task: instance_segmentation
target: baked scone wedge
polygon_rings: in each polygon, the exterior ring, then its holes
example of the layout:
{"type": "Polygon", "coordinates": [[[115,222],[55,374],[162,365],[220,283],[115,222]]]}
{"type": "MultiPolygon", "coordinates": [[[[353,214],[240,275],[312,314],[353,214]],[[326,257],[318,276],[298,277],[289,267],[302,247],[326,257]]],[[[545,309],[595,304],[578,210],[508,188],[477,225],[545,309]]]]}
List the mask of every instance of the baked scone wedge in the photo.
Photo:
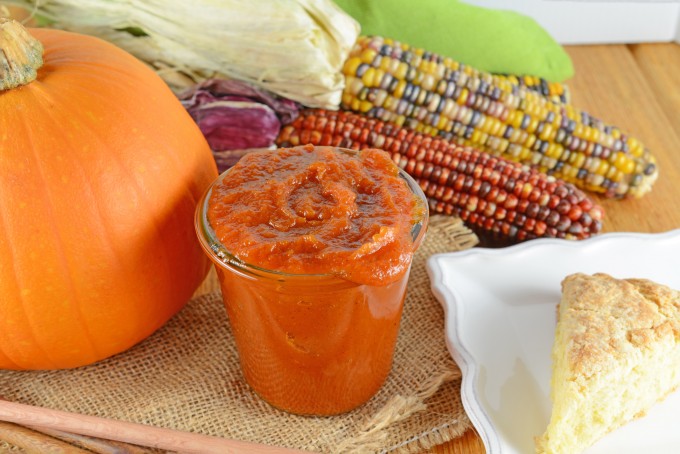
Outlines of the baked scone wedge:
{"type": "Polygon", "coordinates": [[[545,433],[536,439],[536,452],[544,454],[565,454],[580,453],[609,432],[646,413],[649,408],[680,386],[680,292],[645,279],[617,279],[605,274],[599,273],[594,275],[576,274],[567,276],[562,283],[562,297],[558,310],[558,320],[552,354],[551,396],[553,404],[551,419],[545,433]]]}

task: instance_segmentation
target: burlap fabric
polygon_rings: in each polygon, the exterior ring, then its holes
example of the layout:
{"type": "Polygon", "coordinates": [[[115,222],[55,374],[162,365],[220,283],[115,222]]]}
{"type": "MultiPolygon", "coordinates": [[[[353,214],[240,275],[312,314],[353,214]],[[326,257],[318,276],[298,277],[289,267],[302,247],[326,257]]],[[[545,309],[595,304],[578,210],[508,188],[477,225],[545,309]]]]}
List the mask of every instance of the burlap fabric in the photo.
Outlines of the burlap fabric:
{"type": "MultiPolygon", "coordinates": [[[[129,351],[94,365],[66,371],[36,372],[0,371],[0,396],[15,402],[217,436],[322,452],[410,452],[421,451],[459,436],[471,426],[460,401],[460,373],[445,346],[443,310],[431,293],[424,263],[432,253],[461,250],[475,245],[478,239],[457,218],[434,216],[425,240],[414,259],[392,371],[384,386],[367,404],[347,414],[333,417],[299,417],[274,409],[255,395],[244,381],[238,365],[238,359],[227,317],[214,281],[209,281],[201,288],[209,293],[195,298],[159,331],[129,351]]],[[[4,450],[10,449],[10,444],[4,443],[4,450]]]]}

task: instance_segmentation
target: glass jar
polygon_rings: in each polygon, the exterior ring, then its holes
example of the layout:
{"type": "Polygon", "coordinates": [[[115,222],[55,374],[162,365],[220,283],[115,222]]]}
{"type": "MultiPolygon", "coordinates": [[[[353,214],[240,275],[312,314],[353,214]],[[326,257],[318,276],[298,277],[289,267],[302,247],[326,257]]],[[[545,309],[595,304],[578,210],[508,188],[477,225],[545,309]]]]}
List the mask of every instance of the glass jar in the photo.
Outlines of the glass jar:
{"type": "MultiPolygon", "coordinates": [[[[378,391],[390,372],[410,270],[397,280],[385,285],[370,285],[353,283],[330,274],[293,274],[265,269],[243,262],[231,254],[217,238],[207,218],[208,204],[213,187],[229,175],[229,169],[210,187],[199,203],[196,215],[196,229],[202,246],[215,265],[245,379],[255,392],[273,406],[291,413],[309,415],[331,415],[347,412],[366,402],[378,391]]],[[[414,253],[422,242],[428,223],[427,201],[421,189],[409,175],[400,169],[399,175],[425,207],[414,220],[411,233],[414,253]]]]}

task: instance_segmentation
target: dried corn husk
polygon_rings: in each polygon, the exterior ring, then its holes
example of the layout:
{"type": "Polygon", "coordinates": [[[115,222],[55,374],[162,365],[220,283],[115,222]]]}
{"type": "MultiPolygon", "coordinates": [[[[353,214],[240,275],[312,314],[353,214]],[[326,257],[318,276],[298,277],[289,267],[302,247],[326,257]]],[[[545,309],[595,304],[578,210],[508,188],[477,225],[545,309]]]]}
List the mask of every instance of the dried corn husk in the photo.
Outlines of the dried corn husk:
{"type": "Polygon", "coordinates": [[[98,36],[119,46],[153,66],[176,92],[209,78],[229,78],[250,82],[279,95],[309,106],[337,108],[344,84],[341,68],[359,33],[359,24],[329,0],[199,0],[193,2],[153,0],[16,0],[11,1],[52,20],[52,27],[98,36]]]}

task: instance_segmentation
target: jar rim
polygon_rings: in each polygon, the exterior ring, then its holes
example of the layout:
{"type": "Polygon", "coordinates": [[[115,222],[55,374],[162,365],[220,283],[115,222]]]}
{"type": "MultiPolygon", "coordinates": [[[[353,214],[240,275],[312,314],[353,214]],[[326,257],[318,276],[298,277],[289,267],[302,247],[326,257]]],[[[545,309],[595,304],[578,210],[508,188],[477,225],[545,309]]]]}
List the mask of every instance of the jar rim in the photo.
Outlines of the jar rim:
{"type": "MultiPolygon", "coordinates": [[[[269,269],[243,261],[230,252],[217,237],[207,218],[209,200],[215,186],[225,178],[231,169],[227,169],[216,178],[210,185],[199,200],[195,214],[195,228],[200,243],[204,250],[209,254],[213,261],[238,272],[263,278],[269,278],[275,280],[303,279],[308,280],[336,280],[340,282],[355,284],[331,273],[310,274],[304,273],[293,273],[269,269]]],[[[411,191],[420,201],[423,207],[411,230],[413,246],[413,253],[417,250],[423,240],[429,220],[429,209],[426,196],[416,181],[400,167],[398,176],[404,180],[411,191]]],[[[337,150],[346,153],[355,155],[360,153],[356,150],[338,147],[331,147],[337,150]]]]}

